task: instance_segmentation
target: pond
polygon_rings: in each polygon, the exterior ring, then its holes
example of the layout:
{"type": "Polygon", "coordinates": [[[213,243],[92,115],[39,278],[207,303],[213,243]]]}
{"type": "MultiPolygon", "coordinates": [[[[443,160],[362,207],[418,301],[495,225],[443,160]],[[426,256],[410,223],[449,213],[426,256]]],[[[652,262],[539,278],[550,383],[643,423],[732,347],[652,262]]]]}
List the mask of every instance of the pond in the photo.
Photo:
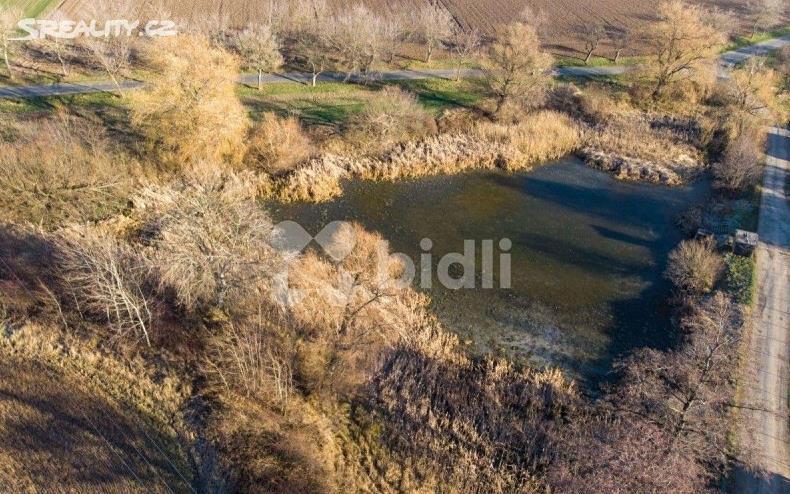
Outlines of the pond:
{"type": "MultiPolygon", "coordinates": [[[[682,239],[674,223],[677,214],[704,200],[710,186],[703,180],[689,186],[674,188],[620,182],[604,173],[588,168],[574,158],[567,158],[527,173],[481,172],[397,182],[353,181],[344,184],[344,196],[323,204],[268,205],[276,221],[294,220],[314,234],[333,220],[355,221],[387,238],[393,250],[406,254],[419,265],[422,239],[430,239],[434,276],[439,259],[447,253],[464,251],[464,240],[475,240],[479,261],[482,240],[494,240],[494,273],[499,274],[500,239],[510,239],[511,288],[482,289],[478,264],[476,289],[449,290],[435,281],[430,291],[434,309],[446,326],[460,335],[473,351],[492,352],[539,365],[560,366],[575,376],[594,383],[606,374],[614,358],[638,346],[664,347],[673,339],[666,300],[670,287],[662,277],[668,252],[682,239]]],[[[461,269],[449,272],[459,277],[461,269]]],[[[501,286],[497,275],[494,287],[501,286]]]]}

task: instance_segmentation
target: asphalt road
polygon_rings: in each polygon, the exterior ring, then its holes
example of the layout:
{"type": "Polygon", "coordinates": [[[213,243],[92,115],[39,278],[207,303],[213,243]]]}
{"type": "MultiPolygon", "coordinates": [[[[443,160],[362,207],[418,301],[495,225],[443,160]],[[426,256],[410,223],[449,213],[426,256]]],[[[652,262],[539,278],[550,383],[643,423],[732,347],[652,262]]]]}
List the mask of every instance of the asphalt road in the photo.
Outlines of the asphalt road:
{"type": "Polygon", "coordinates": [[[747,425],[752,429],[747,436],[748,444],[754,447],[760,466],[766,470],[766,477],[744,473],[739,474],[737,492],[747,494],[771,494],[790,493],[790,450],[788,446],[788,362],[790,347],[790,207],[787,196],[790,162],[790,131],[774,127],[769,134],[768,154],[764,177],[759,226],[760,243],[757,252],[757,267],[758,287],[753,329],[751,333],[748,357],[748,378],[743,384],[742,405],[755,409],[746,414],[747,425]]]}
{"type": "MultiPolygon", "coordinates": [[[[111,81],[89,81],[81,83],[60,83],[11,87],[0,87],[0,99],[14,99],[73,95],[115,91],[115,87],[111,81]]],[[[769,40],[723,54],[720,59],[722,66],[729,66],[743,61],[752,56],[765,54],[790,43],[790,36],[769,40]]],[[[440,69],[436,70],[404,70],[379,72],[375,74],[377,79],[386,81],[409,80],[418,80],[432,78],[455,78],[456,72],[452,69],[440,69]]],[[[605,67],[562,67],[551,72],[554,76],[590,77],[618,75],[627,71],[629,67],[617,66],[605,67]]],[[[268,84],[292,82],[308,83],[312,80],[309,74],[290,72],[279,74],[265,74],[261,81],[268,84]]],[[[322,82],[340,82],[345,80],[345,73],[329,72],[319,75],[318,80],[322,82]]],[[[138,81],[123,81],[120,86],[124,90],[132,90],[142,88],[145,83],[138,81]]],[[[240,84],[257,85],[257,75],[246,74],[239,77],[240,84]]],[[[482,77],[483,72],[475,69],[466,69],[461,71],[461,77],[466,78],[482,77]]]]}

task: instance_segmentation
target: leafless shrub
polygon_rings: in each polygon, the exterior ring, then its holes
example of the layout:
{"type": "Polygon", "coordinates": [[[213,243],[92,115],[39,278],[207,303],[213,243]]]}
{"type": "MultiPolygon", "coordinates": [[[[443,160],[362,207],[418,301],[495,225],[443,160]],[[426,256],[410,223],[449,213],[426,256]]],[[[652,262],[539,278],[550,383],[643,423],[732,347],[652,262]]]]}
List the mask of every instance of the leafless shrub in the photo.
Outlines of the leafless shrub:
{"type": "Polygon", "coordinates": [[[256,398],[266,401],[270,399],[283,411],[288,409],[289,402],[295,392],[292,361],[293,357],[283,349],[282,336],[277,334],[283,330],[272,322],[282,325],[288,324],[273,313],[264,313],[262,309],[258,314],[238,323],[231,322],[217,337],[212,338],[209,344],[209,355],[206,362],[207,373],[216,378],[225,386],[241,393],[250,398],[256,398]]]}
{"type": "Polygon", "coordinates": [[[396,143],[420,138],[435,131],[435,122],[414,96],[395,86],[387,86],[372,97],[363,110],[351,118],[347,125],[348,140],[364,149],[383,149],[396,143]]]}
{"type": "Polygon", "coordinates": [[[677,248],[670,253],[667,269],[665,275],[678,289],[694,295],[708,293],[713,289],[723,266],[722,260],[718,254],[713,250],[713,246],[709,242],[694,240],[682,241],[677,248]]]}
{"type": "Polygon", "coordinates": [[[762,175],[763,150],[765,145],[766,135],[762,129],[755,129],[743,133],[729,143],[720,162],[714,164],[713,169],[715,186],[733,192],[741,192],[758,183],[762,175]]]}
{"type": "Polygon", "coordinates": [[[132,123],[144,138],[144,150],[158,159],[167,168],[177,170],[208,164],[213,167],[225,163],[237,164],[243,156],[243,142],[248,126],[248,117],[235,92],[235,79],[239,67],[227,53],[212,47],[206,39],[200,36],[181,35],[156,40],[149,45],[148,57],[155,72],[147,80],[146,88],[129,96],[132,123]]]}
{"type": "Polygon", "coordinates": [[[118,335],[124,337],[130,334],[143,339],[150,346],[150,338],[153,321],[150,300],[144,289],[148,272],[144,259],[132,249],[116,239],[100,234],[89,228],[64,230],[53,237],[53,242],[58,276],[81,313],[107,322],[118,335]]]}
{"type": "Polygon", "coordinates": [[[270,112],[263,115],[262,120],[253,127],[248,143],[246,161],[249,166],[263,169],[271,174],[278,174],[290,170],[308,158],[312,151],[312,145],[310,139],[305,135],[297,118],[293,117],[281,118],[270,112]]]}
{"type": "Polygon", "coordinates": [[[274,268],[277,258],[269,244],[272,227],[270,220],[255,203],[253,190],[238,179],[231,177],[226,179],[208,178],[197,184],[184,184],[166,187],[148,187],[134,201],[143,209],[144,223],[143,233],[153,249],[151,261],[159,276],[161,289],[166,293],[172,291],[177,303],[188,310],[216,307],[228,311],[244,312],[252,304],[264,297],[266,287],[263,282],[274,268]]]}
{"type": "Polygon", "coordinates": [[[121,151],[113,149],[101,128],[84,120],[58,114],[51,118],[27,122],[14,136],[11,142],[0,139],[0,217],[7,221],[20,222],[27,221],[50,228],[66,222],[83,222],[100,220],[122,210],[134,184],[137,165],[121,151]]]}

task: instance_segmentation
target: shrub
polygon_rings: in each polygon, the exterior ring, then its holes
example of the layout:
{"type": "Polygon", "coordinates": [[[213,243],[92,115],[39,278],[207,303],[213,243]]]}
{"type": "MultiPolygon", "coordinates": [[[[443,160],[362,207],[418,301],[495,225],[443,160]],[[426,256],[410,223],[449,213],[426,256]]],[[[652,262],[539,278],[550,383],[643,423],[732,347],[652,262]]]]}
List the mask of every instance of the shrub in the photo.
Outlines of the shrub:
{"type": "Polygon", "coordinates": [[[722,262],[720,256],[715,252],[710,242],[694,240],[682,241],[677,248],[670,253],[668,265],[665,275],[677,288],[684,292],[697,295],[710,292],[713,288],[722,269],[722,262]]]}
{"type": "Polygon", "coordinates": [[[238,65],[231,55],[211,46],[203,36],[182,35],[158,39],[151,44],[147,55],[153,68],[144,90],[132,93],[129,100],[132,122],[144,139],[144,151],[153,155],[167,168],[176,170],[207,164],[238,163],[243,156],[243,142],[248,126],[248,115],[235,94],[235,78],[239,71],[238,65]]]}
{"type": "Polygon", "coordinates": [[[714,186],[733,192],[742,192],[757,184],[761,176],[762,169],[761,165],[766,137],[765,132],[759,129],[753,129],[752,131],[743,133],[728,144],[721,160],[713,166],[714,186]]]}
{"type": "Polygon", "coordinates": [[[53,119],[30,122],[16,132],[10,142],[0,141],[0,218],[6,221],[19,222],[26,221],[48,227],[54,227],[64,222],[85,222],[103,219],[125,208],[134,180],[136,164],[127,156],[113,151],[105,138],[103,130],[80,119],[58,116],[53,119]]]}
{"type": "Polygon", "coordinates": [[[742,304],[751,305],[754,299],[755,285],[755,262],[753,257],[745,257],[729,253],[725,255],[726,273],[726,280],[727,286],[737,301],[742,304]]]}
{"type": "Polygon", "coordinates": [[[254,191],[233,177],[225,179],[208,179],[199,184],[184,183],[173,186],[147,188],[134,200],[144,208],[143,234],[152,247],[152,263],[160,276],[160,288],[166,292],[172,291],[178,304],[187,310],[206,309],[213,307],[240,312],[246,309],[245,302],[249,301],[255,305],[263,289],[260,283],[269,273],[277,259],[269,244],[273,224],[254,201],[254,191]]]}
{"type": "Polygon", "coordinates": [[[150,301],[144,288],[148,270],[143,258],[131,248],[111,237],[101,235],[89,228],[65,230],[53,237],[57,272],[59,278],[80,312],[106,323],[120,336],[131,334],[143,339],[150,346],[151,327],[153,320],[150,301]]]}
{"type": "Polygon", "coordinates": [[[347,135],[348,139],[363,149],[381,150],[400,142],[417,139],[436,132],[436,125],[434,120],[419,103],[416,97],[394,86],[388,86],[375,94],[367,103],[362,111],[351,118],[347,125],[347,135]]]}
{"type": "Polygon", "coordinates": [[[291,170],[298,164],[304,161],[310,156],[312,149],[310,140],[304,133],[297,118],[293,117],[281,118],[272,113],[265,113],[262,119],[252,130],[248,144],[246,160],[248,166],[262,169],[271,174],[279,174],[291,170]]]}
{"type": "Polygon", "coordinates": [[[282,410],[286,410],[290,399],[294,393],[293,358],[293,346],[282,343],[283,330],[288,324],[273,311],[269,313],[261,313],[237,323],[232,323],[218,335],[212,338],[209,344],[209,356],[206,361],[206,374],[214,377],[226,387],[242,394],[249,398],[268,399],[282,410]]]}

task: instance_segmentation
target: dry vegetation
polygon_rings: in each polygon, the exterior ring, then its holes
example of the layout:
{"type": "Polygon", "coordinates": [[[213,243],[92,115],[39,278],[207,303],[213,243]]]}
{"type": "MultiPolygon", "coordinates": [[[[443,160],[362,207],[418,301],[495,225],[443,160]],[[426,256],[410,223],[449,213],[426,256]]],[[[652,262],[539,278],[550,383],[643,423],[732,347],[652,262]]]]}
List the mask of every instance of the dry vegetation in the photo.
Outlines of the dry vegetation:
{"type": "MultiPolygon", "coordinates": [[[[222,29],[226,19],[207,20],[203,33],[156,41],[140,51],[153,69],[147,88],[117,100],[117,113],[73,108],[68,117],[37,114],[4,117],[0,181],[4,209],[0,236],[0,349],[21,358],[24,375],[45,390],[40,408],[65,416],[77,409],[104,415],[98,424],[78,422],[78,449],[113,471],[98,472],[110,490],[125,490],[128,471],[143,472],[166,485],[188,484],[197,491],[270,492],[628,492],[693,493],[713,491],[735,463],[750,466],[729,438],[743,309],[718,289],[722,261],[709,245],[687,240],[670,257],[667,275],[678,289],[681,342],[666,351],[643,349],[617,363],[618,377],[594,399],[586,396],[558,370],[522,368],[495,356],[474,358],[433,313],[428,297],[395,281],[403,271],[384,239],[355,225],[337,230],[325,252],[286,253],[277,249],[278,235],[258,198],[316,201],[340,195],[342,179],[392,180],[477,169],[525,170],[573,152],[623,178],[677,184],[694,178],[714,156],[717,184],[740,193],[752,184],[759,161],[746,143],[770,106],[772,72],[748,65],[735,74],[732,86],[713,93],[700,81],[712,57],[711,39],[699,40],[696,32],[714,34],[705,12],[674,1],[661,5],[662,18],[654,27],[656,47],[673,46],[625,87],[553,85],[541,72],[549,60],[536,41],[543,24],[518,22],[491,48],[486,99],[478,107],[453,111],[436,119],[409,91],[386,86],[373,92],[362,109],[318,138],[295,117],[264,114],[254,126],[234,89],[238,61],[224,49],[230,44],[255,71],[274,66],[272,44],[294,42],[293,33],[308,33],[338,54],[322,61],[316,52],[301,52],[300,59],[316,73],[333,63],[366,78],[374,61],[388,56],[393,40],[416,28],[428,59],[451,23],[433,5],[398,23],[357,6],[337,18],[317,2],[292,2],[293,10],[262,10],[271,21],[290,19],[287,28],[244,31],[241,44],[222,29]],[[143,460],[118,473],[118,465],[96,453],[96,436],[83,437],[85,430],[108,431],[120,451],[135,449],[143,460]],[[51,388],[77,380],[91,404],[81,408],[51,388]],[[676,95],[690,87],[682,75],[691,73],[699,90],[678,115],[676,95]],[[137,431],[165,446],[155,454],[137,431]],[[325,18],[337,25],[328,33],[316,30],[325,18]],[[676,29],[696,35],[665,38],[676,29]],[[56,365],[63,374],[39,372],[56,365]],[[339,261],[326,253],[346,253],[339,261]]],[[[7,444],[0,451],[10,461],[0,471],[22,487],[44,488],[45,479],[14,462],[7,444]]],[[[32,419],[20,428],[30,432],[42,427],[29,402],[0,412],[5,425],[13,412],[32,419]]],[[[44,434],[41,449],[60,449],[59,438],[44,434]]],[[[83,480],[63,479],[76,490],[83,480]]]]}

